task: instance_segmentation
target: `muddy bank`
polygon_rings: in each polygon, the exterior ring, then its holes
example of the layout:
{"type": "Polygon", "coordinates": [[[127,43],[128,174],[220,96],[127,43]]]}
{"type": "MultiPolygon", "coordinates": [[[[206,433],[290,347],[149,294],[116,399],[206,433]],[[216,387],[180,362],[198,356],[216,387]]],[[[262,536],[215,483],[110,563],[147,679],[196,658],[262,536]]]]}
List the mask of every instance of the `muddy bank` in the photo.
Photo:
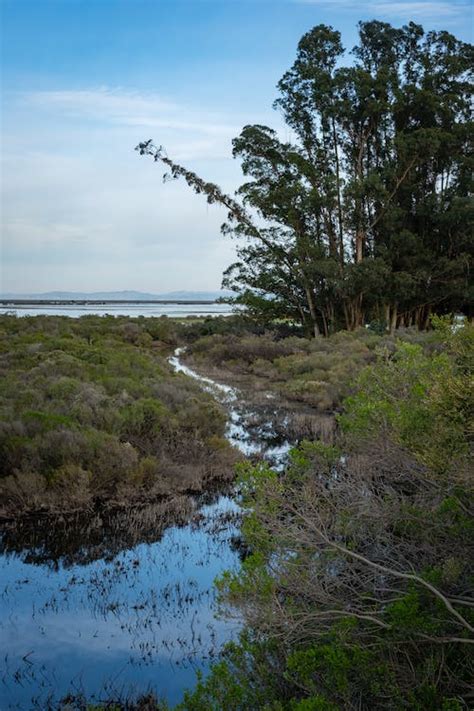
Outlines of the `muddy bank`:
{"type": "Polygon", "coordinates": [[[87,519],[104,516],[111,517],[125,515],[131,509],[141,510],[153,506],[158,510],[168,511],[176,508],[176,502],[183,501],[190,497],[198,497],[213,491],[225,491],[232,483],[235,473],[235,464],[240,460],[238,453],[229,448],[222,448],[219,452],[209,455],[206,464],[199,462],[177,465],[171,462],[161,478],[149,487],[135,486],[131,483],[124,484],[111,496],[93,496],[86,492],[65,491],[59,495],[57,490],[51,492],[43,482],[33,482],[14,475],[2,483],[1,494],[5,495],[0,504],[0,528],[7,528],[15,523],[38,521],[48,521],[50,525],[61,525],[62,520],[74,522],[82,518],[87,519]]]}

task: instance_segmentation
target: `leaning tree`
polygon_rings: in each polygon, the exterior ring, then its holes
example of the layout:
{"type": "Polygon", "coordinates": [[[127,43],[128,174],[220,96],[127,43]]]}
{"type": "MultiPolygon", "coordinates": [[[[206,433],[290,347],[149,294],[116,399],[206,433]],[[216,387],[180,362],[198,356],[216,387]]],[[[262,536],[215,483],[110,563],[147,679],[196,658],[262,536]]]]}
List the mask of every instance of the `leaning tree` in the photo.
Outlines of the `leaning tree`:
{"type": "Polygon", "coordinates": [[[229,210],[223,232],[239,238],[238,260],[226,270],[223,284],[236,292],[235,302],[246,305],[250,312],[264,320],[280,316],[296,318],[309,334],[327,334],[339,328],[355,329],[375,317],[393,330],[399,325],[426,326],[430,314],[468,308],[473,289],[470,274],[473,252],[472,229],[472,124],[470,112],[473,47],[444,32],[425,32],[414,22],[399,29],[377,20],[359,24],[359,41],[350,64],[343,65],[345,54],[339,32],[320,24],[300,39],[295,62],[278,83],[279,95],[275,103],[292,133],[292,141],[283,141],[274,129],[260,125],[245,126],[233,143],[233,156],[240,159],[245,180],[234,197],[173,161],[161,146],[157,148],[151,140],[138,144],[137,151],[167,165],[171,178],[183,177],[192,189],[229,210]]]}

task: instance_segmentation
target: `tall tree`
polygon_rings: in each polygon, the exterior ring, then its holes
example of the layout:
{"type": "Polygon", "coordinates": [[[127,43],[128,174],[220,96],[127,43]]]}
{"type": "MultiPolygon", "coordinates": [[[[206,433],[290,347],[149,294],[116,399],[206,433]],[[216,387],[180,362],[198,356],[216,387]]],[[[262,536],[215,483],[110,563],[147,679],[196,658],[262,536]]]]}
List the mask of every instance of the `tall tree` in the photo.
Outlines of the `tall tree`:
{"type": "Polygon", "coordinates": [[[278,315],[297,318],[309,333],[325,335],[341,327],[356,329],[369,318],[384,320],[391,329],[413,323],[425,328],[429,314],[467,307],[472,286],[470,271],[472,260],[472,126],[470,111],[473,48],[444,31],[425,34],[421,26],[413,23],[399,29],[377,20],[359,24],[359,44],[353,49],[354,63],[342,67],[344,52],[339,32],[320,24],[302,37],[294,64],[278,84],[280,94],[275,103],[295,137],[284,143],[272,128],[260,125],[245,126],[233,143],[233,155],[240,160],[246,181],[233,197],[179,165],[148,140],[136,148],[169,166],[172,177],[183,177],[196,192],[205,194],[209,202],[220,202],[229,210],[229,219],[222,229],[245,241],[238,251],[239,260],[226,271],[223,283],[236,291],[236,299],[264,319],[278,315]]]}

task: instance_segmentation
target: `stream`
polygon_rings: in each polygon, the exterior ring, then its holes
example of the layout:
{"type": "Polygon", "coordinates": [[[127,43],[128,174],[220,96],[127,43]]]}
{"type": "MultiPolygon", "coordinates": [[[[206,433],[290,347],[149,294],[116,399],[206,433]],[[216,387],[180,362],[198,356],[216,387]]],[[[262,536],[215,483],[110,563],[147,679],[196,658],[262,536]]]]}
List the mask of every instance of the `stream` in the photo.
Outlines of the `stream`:
{"type": "MultiPolygon", "coordinates": [[[[50,709],[67,694],[87,697],[91,702],[133,696],[152,691],[172,705],[181,700],[185,689],[194,687],[197,669],[205,674],[225,643],[237,635],[240,621],[218,617],[213,581],[223,570],[237,570],[240,562],[238,541],[240,510],[233,493],[178,498],[173,501],[124,512],[78,516],[73,520],[57,521],[52,531],[49,520],[35,520],[3,532],[0,541],[1,572],[0,593],[0,710],[50,709]]],[[[176,372],[193,378],[229,410],[227,438],[247,456],[262,455],[275,466],[281,466],[290,447],[289,442],[276,441],[269,427],[261,426],[257,433],[247,425],[253,413],[241,403],[238,390],[198,374],[182,362],[182,349],[177,349],[169,361],[176,372]]]]}

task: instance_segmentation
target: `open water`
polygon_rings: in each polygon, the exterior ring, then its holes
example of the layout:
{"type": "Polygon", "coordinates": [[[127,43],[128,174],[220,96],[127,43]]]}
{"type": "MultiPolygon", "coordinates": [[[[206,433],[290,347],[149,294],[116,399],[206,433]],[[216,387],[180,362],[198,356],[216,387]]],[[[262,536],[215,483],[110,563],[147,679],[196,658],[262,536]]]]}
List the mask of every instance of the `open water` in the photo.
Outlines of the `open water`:
{"type": "MultiPolygon", "coordinates": [[[[47,709],[68,693],[96,700],[142,694],[150,690],[173,704],[182,699],[184,690],[195,685],[197,669],[205,673],[224,645],[238,633],[239,620],[219,617],[213,580],[225,570],[237,570],[240,563],[238,542],[239,506],[236,496],[215,494],[200,499],[188,497],[173,504],[155,505],[136,511],[105,516],[79,517],[75,522],[41,520],[5,528],[0,539],[0,710],[47,709]]],[[[263,454],[275,465],[282,464],[290,444],[258,438],[244,425],[250,413],[240,406],[236,390],[198,375],[181,361],[179,348],[169,362],[182,377],[193,377],[227,406],[229,413],[227,436],[245,455],[263,454]]]]}
{"type": "Polygon", "coordinates": [[[157,317],[161,316],[176,317],[187,317],[227,315],[232,314],[231,305],[218,303],[198,304],[170,303],[166,304],[141,302],[136,304],[111,302],[104,304],[32,304],[0,306],[0,315],[10,313],[19,316],[54,315],[60,316],[79,317],[85,315],[110,315],[135,317],[140,316],[150,316],[157,317]]]}

